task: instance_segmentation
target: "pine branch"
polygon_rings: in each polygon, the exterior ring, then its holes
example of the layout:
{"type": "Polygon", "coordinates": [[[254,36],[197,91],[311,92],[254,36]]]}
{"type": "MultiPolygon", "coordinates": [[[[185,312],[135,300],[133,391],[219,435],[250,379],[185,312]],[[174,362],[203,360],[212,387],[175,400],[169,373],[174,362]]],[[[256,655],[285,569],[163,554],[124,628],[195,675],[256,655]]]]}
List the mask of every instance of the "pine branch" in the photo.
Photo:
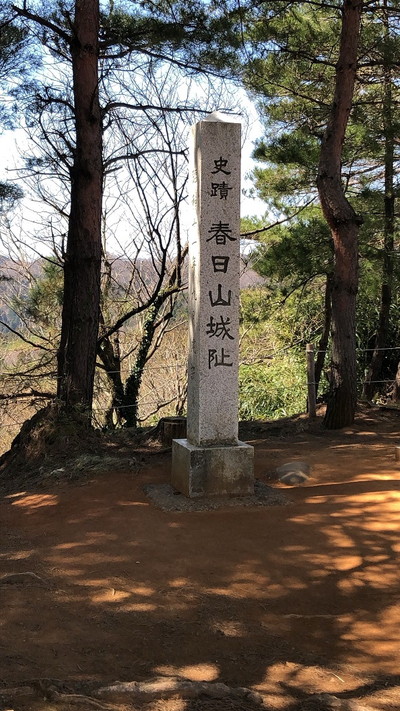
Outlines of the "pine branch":
{"type": "Polygon", "coordinates": [[[28,10],[24,4],[23,8],[13,5],[12,6],[13,11],[19,16],[33,21],[50,30],[65,41],[67,43],[71,45],[72,37],[60,27],[54,23],[39,15],[28,10]]]}
{"type": "Polygon", "coordinates": [[[288,216],[271,224],[261,228],[240,234],[240,238],[249,238],[264,232],[268,231],[281,224],[283,224],[289,221],[295,217],[299,214],[310,205],[314,202],[314,198],[313,198],[302,206],[295,212],[288,216]]]}

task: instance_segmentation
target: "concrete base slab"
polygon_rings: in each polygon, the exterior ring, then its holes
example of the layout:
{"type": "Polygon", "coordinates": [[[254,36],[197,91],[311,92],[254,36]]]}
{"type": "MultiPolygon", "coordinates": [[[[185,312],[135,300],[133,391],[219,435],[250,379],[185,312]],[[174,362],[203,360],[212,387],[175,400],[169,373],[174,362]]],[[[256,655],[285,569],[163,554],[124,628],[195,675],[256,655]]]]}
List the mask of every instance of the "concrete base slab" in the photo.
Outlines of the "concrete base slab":
{"type": "Polygon", "coordinates": [[[172,441],[172,486],[189,498],[197,498],[215,496],[247,496],[254,494],[254,448],[246,443],[240,442],[236,445],[201,447],[193,445],[186,439],[177,439],[172,441]]]}

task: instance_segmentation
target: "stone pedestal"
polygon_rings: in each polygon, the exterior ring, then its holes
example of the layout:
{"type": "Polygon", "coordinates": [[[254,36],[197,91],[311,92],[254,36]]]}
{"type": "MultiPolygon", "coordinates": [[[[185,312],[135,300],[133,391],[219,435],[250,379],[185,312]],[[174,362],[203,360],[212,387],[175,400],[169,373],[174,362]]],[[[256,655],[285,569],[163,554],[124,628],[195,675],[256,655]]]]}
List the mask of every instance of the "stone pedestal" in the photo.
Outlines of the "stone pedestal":
{"type": "Polygon", "coordinates": [[[173,440],[172,449],[173,462],[172,477],[172,485],[180,492],[191,498],[199,498],[209,496],[242,496],[254,494],[253,457],[253,447],[240,441],[234,446],[228,446],[200,447],[190,444],[187,439],[173,440]]]}
{"type": "Polygon", "coordinates": [[[187,440],[180,439],[173,441],[172,460],[172,483],[180,491],[190,497],[218,495],[240,496],[253,493],[253,448],[238,441],[239,300],[240,258],[240,124],[227,122],[212,114],[207,120],[198,123],[193,127],[190,155],[190,185],[193,223],[189,236],[189,340],[187,440]]]}

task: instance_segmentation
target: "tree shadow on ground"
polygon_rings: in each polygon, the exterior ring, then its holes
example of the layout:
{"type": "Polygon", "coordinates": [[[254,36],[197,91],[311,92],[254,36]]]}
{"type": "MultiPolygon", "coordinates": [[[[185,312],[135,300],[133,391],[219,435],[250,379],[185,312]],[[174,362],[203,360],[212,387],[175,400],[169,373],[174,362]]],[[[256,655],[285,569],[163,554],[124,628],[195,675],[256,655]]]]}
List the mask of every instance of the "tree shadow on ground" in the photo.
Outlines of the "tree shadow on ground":
{"type": "MultiPolygon", "coordinates": [[[[115,473],[80,485],[40,488],[9,494],[1,506],[2,550],[0,557],[3,574],[33,572],[39,579],[0,584],[0,603],[2,608],[1,665],[0,677],[10,683],[35,678],[70,680],[86,679],[98,683],[147,679],[156,675],[179,676],[259,689],[276,700],[285,699],[285,711],[301,711],[309,695],[322,690],[344,700],[367,697],[371,690],[365,680],[395,686],[400,682],[393,672],[398,661],[399,616],[398,537],[399,482],[398,478],[357,481],[310,486],[297,493],[292,507],[228,510],[178,514],[159,511],[143,495],[143,484],[169,479],[169,461],[164,455],[139,473],[115,473]]],[[[226,711],[222,700],[186,700],[185,711],[226,711]]],[[[241,702],[241,709],[254,710],[241,702]]]]}

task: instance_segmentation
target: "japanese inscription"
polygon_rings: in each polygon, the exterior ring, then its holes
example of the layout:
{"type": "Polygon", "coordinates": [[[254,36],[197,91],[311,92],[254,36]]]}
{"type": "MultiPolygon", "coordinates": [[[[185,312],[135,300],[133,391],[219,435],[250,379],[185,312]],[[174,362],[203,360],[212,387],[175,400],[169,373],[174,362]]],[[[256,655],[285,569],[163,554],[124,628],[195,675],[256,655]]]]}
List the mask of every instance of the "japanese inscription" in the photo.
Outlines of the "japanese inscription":
{"type": "MultiPolygon", "coordinates": [[[[228,309],[233,305],[232,290],[225,287],[222,280],[216,284],[214,288],[209,290],[209,298],[210,306],[213,310],[210,314],[206,328],[206,335],[213,341],[234,341],[235,337],[232,333],[230,316],[219,311],[214,314],[214,310],[220,308],[228,309]]],[[[228,157],[219,155],[210,166],[210,197],[217,197],[221,200],[229,201],[230,192],[234,187],[227,182],[231,173],[228,157]],[[214,176],[222,174],[221,182],[216,182],[214,176]]],[[[210,236],[205,240],[219,247],[229,247],[230,243],[238,240],[230,223],[218,215],[218,203],[216,203],[215,213],[212,214],[212,222],[207,232],[210,236]]],[[[214,347],[210,345],[208,352],[208,370],[223,367],[233,367],[233,357],[228,346],[214,347]]],[[[230,257],[228,249],[227,253],[216,253],[211,255],[211,262],[213,273],[228,274],[230,257]]]]}
{"type": "Polygon", "coordinates": [[[231,290],[227,290],[226,297],[222,296],[222,284],[217,284],[217,295],[213,296],[212,290],[209,291],[209,295],[210,303],[212,307],[219,306],[230,306],[231,304],[232,293],[231,290]]]}
{"type": "Polygon", "coordinates": [[[230,257],[225,255],[213,255],[211,258],[214,273],[218,272],[227,273],[230,257]]]}
{"type": "Polygon", "coordinates": [[[221,221],[218,223],[214,223],[208,231],[212,235],[208,238],[208,242],[214,239],[217,245],[226,245],[227,240],[236,241],[236,238],[231,236],[232,229],[230,228],[229,223],[222,223],[221,221]]]}
{"type": "Polygon", "coordinates": [[[222,315],[219,319],[215,320],[211,314],[210,320],[207,325],[207,329],[206,333],[210,336],[214,336],[223,340],[226,337],[231,340],[234,340],[234,337],[230,333],[231,329],[230,328],[231,321],[229,317],[224,318],[222,315]]]}
{"type": "Polygon", "coordinates": [[[210,370],[212,366],[218,367],[219,366],[223,366],[232,367],[233,365],[230,354],[225,351],[224,347],[222,347],[219,352],[215,349],[209,349],[208,354],[209,366],[210,370]]]}
{"type": "Polygon", "coordinates": [[[226,175],[230,175],[231,171],[225,169],[229,161],[221,156],[220,157],[220,158],[214,160],[214,170],[210,172],[214,174],[221,172],[226,175]]]}

